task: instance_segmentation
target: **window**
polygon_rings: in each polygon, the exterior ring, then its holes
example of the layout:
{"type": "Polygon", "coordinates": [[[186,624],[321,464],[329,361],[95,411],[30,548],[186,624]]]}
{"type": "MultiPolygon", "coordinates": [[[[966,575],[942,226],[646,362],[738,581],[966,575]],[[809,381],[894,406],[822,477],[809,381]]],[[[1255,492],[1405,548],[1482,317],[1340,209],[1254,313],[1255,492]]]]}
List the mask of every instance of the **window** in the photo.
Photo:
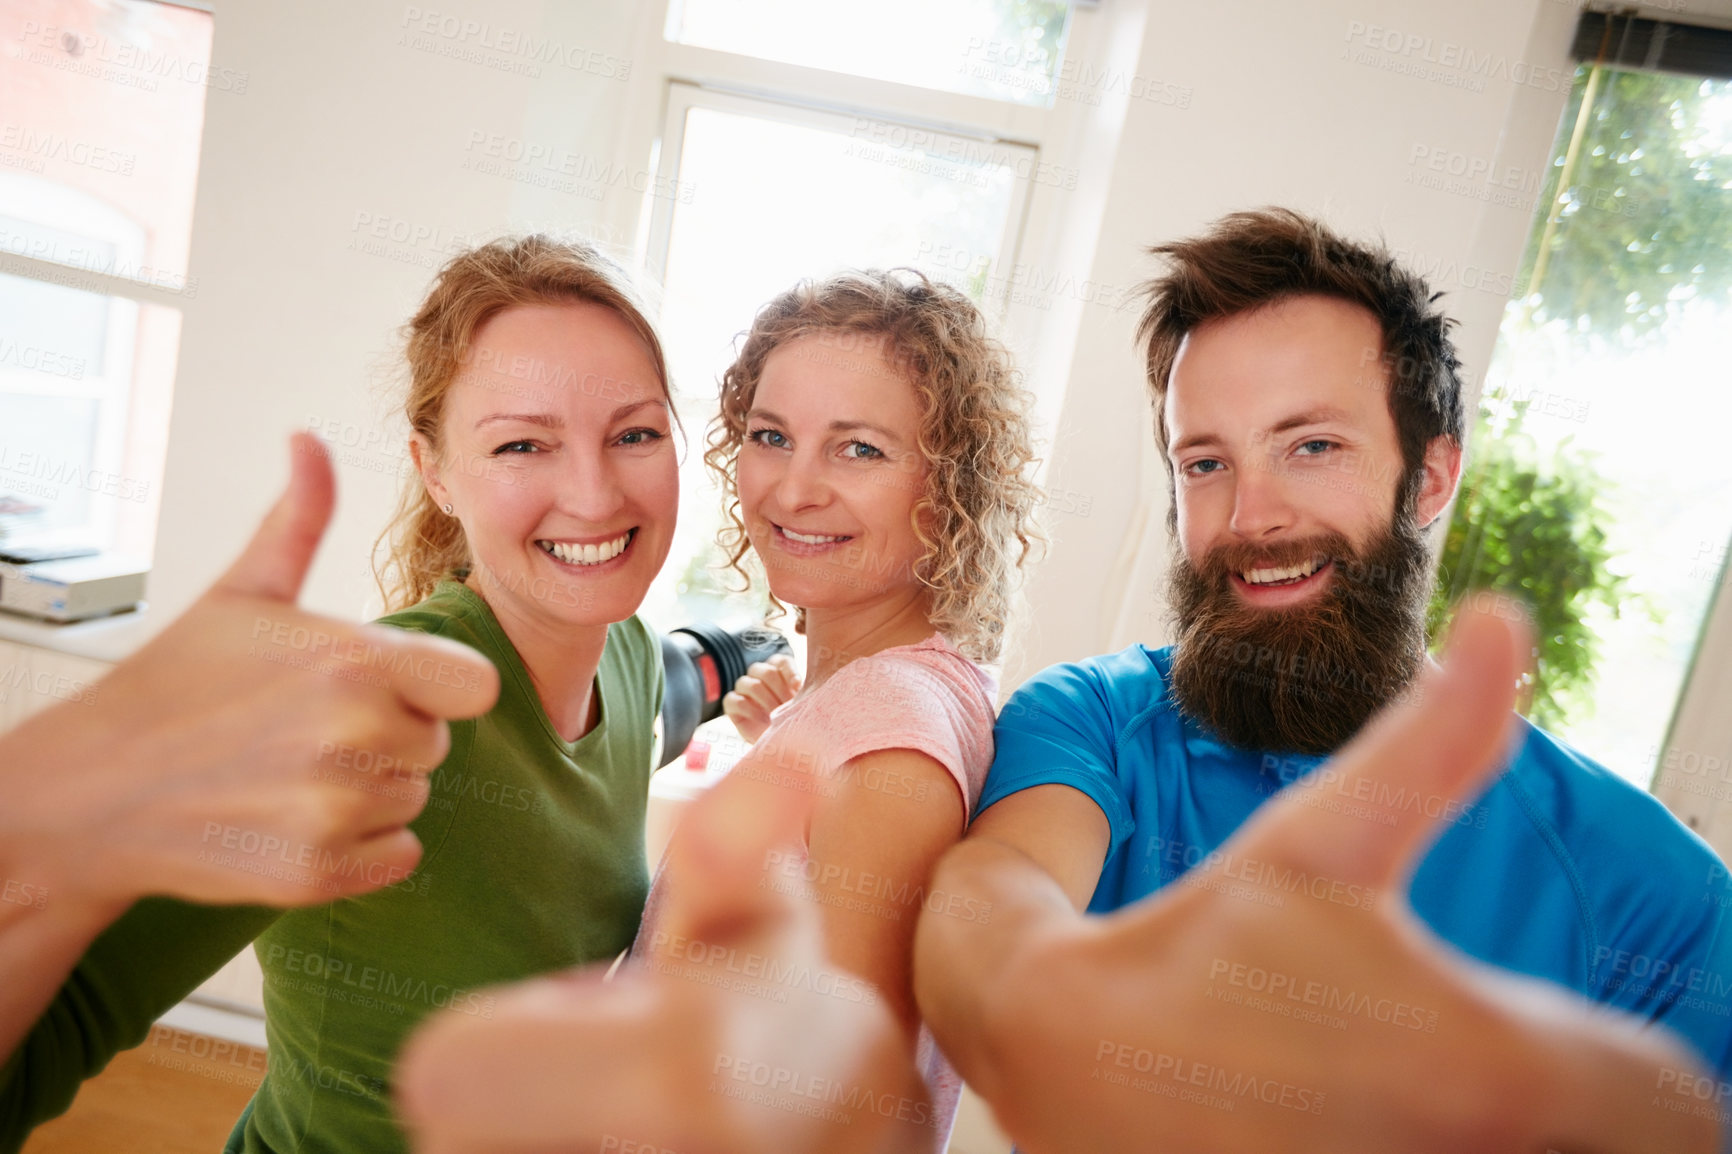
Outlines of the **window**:
{"type": "MultiPolygon", "coordinates": [[[[1536,520],[1536,532],[1572,532],[1599,561],[1587,572],[1561,575],[1572,583],[1562,597],[1552,578],[1523,567],[1523,546],[1481,560],[1515,567],[1514,587],[1548,594],[1568,611],[1560,630],[1542,629],[1541,681],[1575,683],[1543,705],[1536,718],[1643,789],[1649,785],[1732,535],[1732,460],[1722,442],[1732,419],[1732,399],[1725,387],[1732,278],[1732,82],[1585,66],[1579,69],[1548,172],[1532,181],[1535,225],[1515,296],[1506,309],[1483,400],[1492,439],[1469,454],[1482,460],[1500,451],[1530,467],[1541,484],[1514,495],[1503,511],[1512,522],[1532,515],[1573,485],[1592,500],[1567,504],[1575,524],[1536,520]],[[1584,678],[1567,677],[1573,665],[1587,670],[1584,678]]],[[[1536,557],[1557,544],[1529,539],[1536,557]]],[[[1470,494],[1477,478],[1471,461],[1463,487],[1470,494]]]]}
{"type": "Polygon", "coordinates": [[[0,272],[0,497],[9,498],[6,526],[12,538],[62,539],[147,556],[152,544],[180,322],[179,301],[197,296],[186,270],[205,94],[210,87],[244,90],[245,76],[209,69],[212,21],[208,12],[152,0],[21,0],[0,21],[0,272]]]}
{"type": "Polygon", "coordinates": [[[1069,0],[950,0],[936,4],[923,0],[881,0],[873,4],[813,3],[809,0],[671,0],[665,36],[671,41],[893,82],[1048,107],[1057,90],[1070,10],[1069,0]]]}

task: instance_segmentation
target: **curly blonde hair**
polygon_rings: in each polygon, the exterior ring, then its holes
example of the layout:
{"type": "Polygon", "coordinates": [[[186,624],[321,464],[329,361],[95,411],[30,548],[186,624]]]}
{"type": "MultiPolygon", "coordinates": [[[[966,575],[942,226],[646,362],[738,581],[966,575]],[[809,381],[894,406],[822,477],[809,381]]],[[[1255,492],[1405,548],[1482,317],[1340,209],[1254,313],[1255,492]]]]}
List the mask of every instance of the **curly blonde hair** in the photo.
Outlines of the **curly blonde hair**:
{"type": "MultiPolygon", "coordinates": [[[[423,304],[403,329],[409,380],[403,411],[411,430],[426,438],[436,459],[444,455],[442,419],[449,391],[468,362],[471,340],[484,323],[503,310],[518,305],[593,303],[613,310],[638,335],[651,358],[672,414],[673,403],[662,345],[629,274],[592,244],[535,234],[499,239],[459,253],[442,266],[423,304]]],[[[398,507],[373,547],[388,546],[384,564],[375,563],[374,577],[388,613],[423,601],[446,574],[471,567],[468,543],[459,521],[441,512],[418,475],[410,475],[399,494],[398,507]]]]}
{"type": "Polygon", "coordinates": [[[740,512],[736,465],[747,431],[747,418],[768,357],[781,346],[808,334],[830,331],[868,339],[913,386],[922,407],[918,447],[927,467],[924,489],[910,516],[924,551],[913,573],[931,593],[929,612],[934,627],[974,661],[994,662],[1003,651],[1016,576],[1040,538],[1033,516],[1041,495],[1030,477],[1036,463],[1029,417],[1030,400],[1007,348],[991,334],[983,314],[965,294],[911,269],[849,271],[823,280],[804,280],[760,308],[733,364],[723,372],[719,413],[710,426],[705,460],[722,489],[726,522],[718,536],[729,567],[750,585],[751,577],[741,563],[751,547],[740,512]]]}

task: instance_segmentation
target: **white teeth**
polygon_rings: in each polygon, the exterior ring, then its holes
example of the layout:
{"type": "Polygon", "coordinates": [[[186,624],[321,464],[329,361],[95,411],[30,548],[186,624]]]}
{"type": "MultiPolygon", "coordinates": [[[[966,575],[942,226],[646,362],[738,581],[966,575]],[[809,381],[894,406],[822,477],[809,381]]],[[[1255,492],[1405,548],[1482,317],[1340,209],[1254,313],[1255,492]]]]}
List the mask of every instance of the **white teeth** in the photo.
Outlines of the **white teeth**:
{"type": "Polygon", "coordinates": [[[847,540],[847,536],[820,536],[801,534],[785,527],[781,530],[787,537],[799,543],[812,544],[819,544],[830,543],[847,540]]]}
{"type": "Polygon", "coordinates": [[[546,541],[536,542],[542,549],[565,563],[579,565],[594,565],[611,560],[623,551],[631,539],[631,533],[627,532],[614,540],[598,544],[583,545],[546,541]]]}
{"type": "Polygon", "coordinates": [[[1323,563],[1322,559],[1314,559],[1302,564],[1286,568],[1261,568],[1249,570],[1239,574],[1247,584],[1268,584],[1288,581],[1309,576],[1317,570],[1323,563]]]}

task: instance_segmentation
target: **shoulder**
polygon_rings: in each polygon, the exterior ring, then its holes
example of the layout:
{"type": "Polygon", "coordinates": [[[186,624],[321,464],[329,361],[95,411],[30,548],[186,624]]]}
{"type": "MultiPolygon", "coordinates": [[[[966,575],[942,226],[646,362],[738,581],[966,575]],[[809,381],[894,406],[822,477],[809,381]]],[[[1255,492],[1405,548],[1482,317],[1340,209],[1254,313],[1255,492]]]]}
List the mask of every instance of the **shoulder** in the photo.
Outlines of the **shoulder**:
{"type": "Polygon", "coordinates": [[[490,612],[480,597],[461,582],[448,578],[439,583],[431,594],[416,604],[378,618],[374,623],[404,630],[451,638],[488,653],[494,649],[490,612]]]}
{"type": "MultiPolygon", "coordinates": [[[[610,625],[599,672],[604,694],[618,706],[609,730],[617,740],[650,741],[665,693],[665,669],[663,661],[661,636],[635,615],[610,625]]],[[[639,755],[633,753],[628,755],[635,764],[639,755]]],[[[646,750],[644,761],[650,756],[646,750]]]]}
{"type": "Polygon", "coordinates": [[[1525,721],[1526,737],[1504,780],[1517,791],[1531,814],[1573,841],[1590,835],[1597,843],[1641,848],[1651,864],[1665,865],[1682,860],[1693,865],[1715,859],[1712,849],[1668,811],[1660,801],[1554,735],[1525,721]]]}
{"type": "Polygon", "coordinates": [[[610,624],[604,654],[620,667],[639,671],[650,670],[658,674],[662,668],[660,636],[638,616],[634,615],[626,620],[610,624]]]}
{"type": "Polygon", "coordinates": [[[1715,919],[1721,905],[1713,894],[1723,887],[1728,871],[1712,848],[1653,797],[1553,735],[1528,724],[1526,741],[1499,784],[1506,787],[1570,874],[1575,877],[1596,924],[1610,933],[1618,922],[1646,921],[1650,926],[1695,924],[1715,919]]]}
{"type": "Polygon", "coordinates": [[[1024,682],[1006,703],[999,720],[1000,728],[1042,728],[1043,723],[1081,725],[1118,732],[1170,707],[1167,691],[1167,671],[1170,667],[1170,650],[1134,645],[1117,652],[1047,667],[1024,682]]]}
{"type": "Polygon", "coordinates": [[[885,710],[919,710],[940,703],[969,714],[984,713],[990,726],[997,681],[989,671],[969,660],[946,640],[936,635],[916,645],[896,647],[852,661],[835,673],[826,687],[831,698],[857,703],[866,702],[885,710]]]}

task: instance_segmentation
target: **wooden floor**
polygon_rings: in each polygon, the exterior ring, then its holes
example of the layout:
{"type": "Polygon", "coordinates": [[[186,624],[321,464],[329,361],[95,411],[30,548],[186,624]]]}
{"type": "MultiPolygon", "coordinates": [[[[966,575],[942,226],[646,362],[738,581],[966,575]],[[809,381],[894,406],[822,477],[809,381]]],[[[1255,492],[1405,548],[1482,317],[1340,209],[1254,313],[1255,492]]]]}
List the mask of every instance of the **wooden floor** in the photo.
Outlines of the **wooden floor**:
{"type": "MultiPolygon", "coordinates": [[[[220,1154],[235,1121],[262,1079],[266,1066],[265,1051],[157,1025],[142,1046],[117,1056],[103,1073],[85,1084],[69,1113],[38,1128],[23,1148],[22,1154],[220,1154]]],[[[1002,1154],[1011,1144],[998,1130],[985,1106],[970,1094],[965,1095],[949,1154],[1002,1154]]]]}
{"type": "Polygon", "coordinates": [[[102,1074],[84,1085],[69,1113],[38,1128],[26,1144],[22,1154],[219,1154],[233,1125],[265,1073],[265,1051],[157,1025],[143,1045],[116,1057],[102,1074]]]}

